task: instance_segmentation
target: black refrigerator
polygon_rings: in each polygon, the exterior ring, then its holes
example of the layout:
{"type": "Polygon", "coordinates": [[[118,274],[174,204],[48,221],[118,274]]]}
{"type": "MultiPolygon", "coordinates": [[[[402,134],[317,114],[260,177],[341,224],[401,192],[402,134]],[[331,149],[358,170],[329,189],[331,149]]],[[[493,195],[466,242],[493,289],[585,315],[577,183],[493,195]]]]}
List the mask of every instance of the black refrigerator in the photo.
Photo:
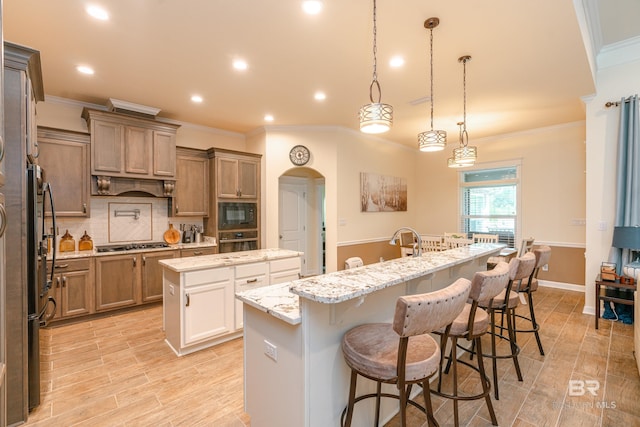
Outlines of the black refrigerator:
{"type": "Polygon", "coordinates": [[[27,237],[26,241],[27,251],[27,322],[28,337],[27,362],[29,401],[29,411],[40,405],[40,348],[39,343],[40,327],[45,326],[55,312],[56,306],[55,299],[50,295],[55,267],[56,247],[48,248],[47,243],[49,241],[44,218],[49,215],[52,222],[51,231],[56,230],[55,215],[52,190],[50,184],[44,181],[44,172],[37,164],[27,164],[26,177],[27,188],[26,195],[27,237]],[[51,262],[47,263],[49,256],[51,262]]]}

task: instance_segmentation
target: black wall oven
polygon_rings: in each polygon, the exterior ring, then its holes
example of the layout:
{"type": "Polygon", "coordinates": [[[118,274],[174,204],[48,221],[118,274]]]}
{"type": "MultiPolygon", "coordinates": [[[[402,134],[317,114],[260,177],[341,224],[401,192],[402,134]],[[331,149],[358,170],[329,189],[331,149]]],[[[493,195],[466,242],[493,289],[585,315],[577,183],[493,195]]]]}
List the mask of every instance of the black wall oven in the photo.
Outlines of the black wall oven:
{"type": "Polygon", "coordinates": [[[235,202],[218,202],[218,230],[230,230],[253,229],[257,228],[257,203],[235,202]]]}

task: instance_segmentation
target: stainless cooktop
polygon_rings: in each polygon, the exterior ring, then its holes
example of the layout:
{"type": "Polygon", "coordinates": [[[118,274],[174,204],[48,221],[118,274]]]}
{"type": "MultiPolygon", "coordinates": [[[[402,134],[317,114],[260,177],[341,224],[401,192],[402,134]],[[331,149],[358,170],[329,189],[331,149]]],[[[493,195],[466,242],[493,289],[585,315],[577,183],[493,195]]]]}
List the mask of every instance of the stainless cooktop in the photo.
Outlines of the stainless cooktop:
{"type": "Polygon", "coordinates": [[[99,246],[95,247],[97,252],[116,252],[132,250],[153,249],[170,247],[167,243],[163,242],[147,242],[145,243],[128,243],[109,245],[99,246]]]}

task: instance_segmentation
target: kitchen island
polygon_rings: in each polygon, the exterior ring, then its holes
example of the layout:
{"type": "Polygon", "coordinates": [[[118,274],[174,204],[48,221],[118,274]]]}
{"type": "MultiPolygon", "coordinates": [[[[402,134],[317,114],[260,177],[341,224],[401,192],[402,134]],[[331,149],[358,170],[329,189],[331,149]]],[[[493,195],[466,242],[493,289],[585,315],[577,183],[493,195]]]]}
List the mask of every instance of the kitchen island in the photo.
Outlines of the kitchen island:
{"type": "Polygon", "coordinates": [[[178,356],[190,353],[242,336],[243,320],[243,303],[234,298],[235,293],[293,280],[299,278],[301,252],[279,249],[257,250],[161,260],[159,264],[163,267],[163,324],[167,343],[178,356]]]}
{"type": "MultiPolygon", "coordinates": [[[[341,413],[347,403],[349,384],[349,369],[343,359],[340,345],[343,334],[353,326],[373,322],[388,322],[392,320],[396,299],[403,295],[429,292],[446,287],[460,277],[471,278],[476,271],[485,270],[488,258],[499,253],[504,244],[475,244],[470,246],[441,252],[428,252],[419,257],[405,257],[366,266],[237,293],[236,297],[244,301],[245,410],[251,417],[251,426],[260,427],[277,425],[283,427],[339,426],[341,413]]],[[[357,404],[353,426],[373,425],[374,401],[370,399],[357,404]]],[[[383,399],[380,418],[385,422],[397,412],[397,401],[383,399]]],[[[375,383],[359,378],[358,394],[375,391],[375,383]]],[[[388,386],[387,392],[394,393],[394,386],[388,386]]]]}

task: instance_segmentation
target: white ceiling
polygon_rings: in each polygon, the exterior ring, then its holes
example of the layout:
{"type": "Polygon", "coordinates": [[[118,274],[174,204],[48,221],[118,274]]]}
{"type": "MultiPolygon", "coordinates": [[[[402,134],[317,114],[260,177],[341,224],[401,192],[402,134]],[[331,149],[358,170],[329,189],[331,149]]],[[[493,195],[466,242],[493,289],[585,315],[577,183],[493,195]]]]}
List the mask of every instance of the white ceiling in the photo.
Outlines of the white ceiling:
{"type": "MultiPolygon", "coordinates": [[[[46,95],[105,105],[109,97],[159,108],[161,117],[244,133],[265,126],[264,115],[268,113],[276,117],[272,125],[332,125],[358,129],[357,113],[361,105],[369,102],[369,87],[372,75],[372,0],[325,0],[322,13],[313,17],[303,14],[299,0],[95,0],[112,14],[109,22],[99,22],[85,14],[86,0],[4,0],[3,20],[5,40],[40,49],[46,95]],[[240,74],[230,64],[238,56],[247,60],[250,68],[240,74]],[[85,77],[74,70],[79,63],[92,66],[97,73],[85,77]],[[312,98],[315,90],[325,91],[328,99],[320,103],[312,98]],[[197,92],[206,99],[201,105],[192,104],[189,97],[197,92]]],[[[580,97],[594,93],[593,78],[574,3],[585,6],[588,29],[594,39],[586,45],[596,49],[636,36],[640,28],[640,3],[635,0],[549,0],[527,1],[501,0],[378,0],[378,78],[382,88],[382,101],[394,107],[394,128],[382,137],[415,147],[417,134],[429,128],[429,102],[413,103],[428,95],[428,32],[422,24],[428,17],[440,17],[440,26],[434,30],[434,128],[448,130],[450,143],[457,143],[457,125],[463,115],[462,67],[457,58],[467,54],[473,57],[467,65],[467,125],[471,141],[484,137],[585,119],[580,97]],[[403,55],[405,67],[393,70],[387,63],[393,55],[403,55]]]]}

